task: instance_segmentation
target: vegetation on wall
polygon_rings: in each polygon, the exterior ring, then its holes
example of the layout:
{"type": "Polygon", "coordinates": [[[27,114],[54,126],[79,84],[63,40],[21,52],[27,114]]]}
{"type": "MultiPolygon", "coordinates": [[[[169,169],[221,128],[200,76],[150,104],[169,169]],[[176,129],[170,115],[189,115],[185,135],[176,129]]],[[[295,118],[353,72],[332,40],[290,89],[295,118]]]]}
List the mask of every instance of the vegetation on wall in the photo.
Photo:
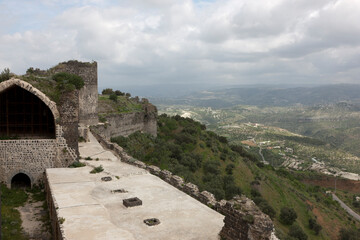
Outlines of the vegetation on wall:
{"type": "Polygon", "coordinates": [[[59,72],[61,73],[57,73],[52,76],[52,79],[56,81],[57,85],[57,88],[61,91],[72,91],[76,89],[79,90],[83,87],[85,83],[81,77],[77,75],[63,72],[59,72]]]}
{"type": "Polygon", "coordinates": [[[29,83],[49,97],[53,102],[59,103],[60,97],[64,92],[68,92],[76,90],[80,90],[85,84],[83,80],[80,76],[73,74],[62,72],[57,73],[52,76],[49,72],[43,71],[43,76],[39,76],[35,74],[32,74],[32,71],[28,69],[28,74],[24,75],[19,78],[29,83]]]}
{"type": "Polygon", "coordinates": [[[107,88],[102,91],[102,95],[99,95],[98,107],[99,117],[99,122],[105,122],[108,115],[135,112],[140,112],[144,111],[144,105],[147,104],[143,101],[140,101],[138,97],[131,98],[131,94],[129,93],[122,92],[119,90],[114,90],[110,88],[107,88]]]}
{"type": "Polygon", "coordinates": [[[11,73],[9,68],[4,68],[4,69],[0,74],[0,82],[8,80],[14,75],[11,73]]]}

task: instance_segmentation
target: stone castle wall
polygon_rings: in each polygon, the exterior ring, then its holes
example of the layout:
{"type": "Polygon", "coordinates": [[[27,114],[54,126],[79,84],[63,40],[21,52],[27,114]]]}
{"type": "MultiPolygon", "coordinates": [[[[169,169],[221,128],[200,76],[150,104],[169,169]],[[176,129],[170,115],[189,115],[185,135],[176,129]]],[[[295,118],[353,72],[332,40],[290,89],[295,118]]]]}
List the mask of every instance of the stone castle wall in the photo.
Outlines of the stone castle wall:
{"type": "Polygon", "coordinates": [[[57,130],[56,139],[35,139],[13,140],[4,140],[0,141],[0,181],[6,183],[8,187],[10,187],[12,178],[19,173],[23,173],[30,177],[31,184],[36,184],[42,181],[44,172],[46,168],[63,167],[67,166],[76,160],[76,155],[73,149],[69,148],[65,140],[62,135],[63,134],[61,126],[57,125],[57,130]]]}
{"type": "Polygon", "coordinates": [[[149,103],[147,99],[142,99],[143,108],[143,112],[138,112],[119,114],[114,114],[106,116],[106,124],[100,124],[91,127],[91,130],[100,134],[105,138],[109,139],[112,137],[123,136],[127,136],[137,131],[148,133],[154,136],[157,136],[157,108],[153,105],[149,103]]]}
{"type": "Polygon", "coordinates": [[[79,134],[78,130],[79,118],[79,90],[75,90],[71,92],[66,92],[61,96],[60,101],[58,108],[60,115],[60,125],[62,126],[63,136],[66,140],[69,147],[73,149],[79,157],[78,144],[79,134]]]}
{"type": "Polygon", "coordinates": [[[47,205],[48,203],[49,216],[51,224],[52,230],[53,236],[52,234],[52,239],[57,240],[64,240],[63,235],[63,230],[62,226],[61,221],[64,221],[64,219],[62,220],[58,218],[58,205],[54,196],[52,195],[53,193],[49,184],[49,183],[46,173],[44,176],[44,183],[46,195],[47,205]]]}
{"type": "Polygon", "coordinates": [[[5,183],[10,187],[12,178],[19,173],[23,173],[30,177],[31,184],[36,184],[41,181],[46,168],[63,167],[67,167],[77,159],[78,143],[78,133],[77,129],[78,123],[78,91],[64,94],[61,99],[62,105],[57,108],[56,104],[52,101],[44,94],[27,82],[17,79],[11,79],[0,84],[0,93],[12,86],[18,86],[30,92],[42,100],[49,108],[54,116],[56,128],[55,139],[32,139],[10,140],[0,140],[0,181],[5,183]]]}
{"type": "Polygon", "coordinates": [[[49,70],[54,73],[61,72],[66,72],[80,76],[84,80],[85,84],[83,88],[79,92],[78,98],[79,100],[79,123],[86,125],[94,125],[98,123],[98,85],[97,66],[97,62],[87,63],[80,62],[76,61],[67,61],[59,64],[51,69],[49,70]]]}
{"type": "Polygon", "coordinates": [[[92,126],[91,129],[96,132],[99,133],[107,139],[118,136],[127,136],[134,132],[139,131],[146,132],[156,136],[157,130],[157,123],[156,118],[146,118],[146,114],[143,112],[137,112],[133,113],[121,114],[117,114],[111,115],[106,117],[108,123],[104,124],[100,124],[96,126],[92,126]]]}

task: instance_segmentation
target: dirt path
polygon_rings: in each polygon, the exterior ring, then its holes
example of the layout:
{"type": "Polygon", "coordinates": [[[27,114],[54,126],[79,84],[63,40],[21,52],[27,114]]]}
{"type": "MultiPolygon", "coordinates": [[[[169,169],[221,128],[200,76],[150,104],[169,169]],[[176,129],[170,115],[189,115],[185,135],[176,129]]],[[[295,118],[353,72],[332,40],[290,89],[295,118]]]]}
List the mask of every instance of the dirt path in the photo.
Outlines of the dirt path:
{"type": "Polygon", "coordinates": [[[51,235],[48,227],[47,226],[46,222],[48,218],[47,213],[43,208],[44,201],[34,201],[31,193],[30,192],[28,201],[26,202],[24,206],[17,208],[20,213],[22,222],[22,226],[26,234],[29,238],[29,240],[51,240],[51,235]]]}

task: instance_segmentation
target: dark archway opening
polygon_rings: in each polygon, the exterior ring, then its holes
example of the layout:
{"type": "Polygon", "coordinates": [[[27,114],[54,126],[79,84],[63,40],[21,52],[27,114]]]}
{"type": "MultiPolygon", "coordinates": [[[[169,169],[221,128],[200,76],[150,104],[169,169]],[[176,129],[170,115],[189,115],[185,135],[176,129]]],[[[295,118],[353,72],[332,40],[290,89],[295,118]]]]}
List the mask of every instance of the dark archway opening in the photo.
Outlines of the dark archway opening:
{"type": "Polygon", "coordinates": [[[11,188],[31,188],[31,181],[27,174],[22,173],[18,173],[12,178],[11,183],[11,188]]]}
{"type": "Polygon", "coordinates": [[[55,138],[55,123],[53,114],[43,101],[33,94],[23,88],[16,86],[14,86],[0,93],[0,140],[9,139],[14,139],[21,138],[19,139],[55,138]]]}

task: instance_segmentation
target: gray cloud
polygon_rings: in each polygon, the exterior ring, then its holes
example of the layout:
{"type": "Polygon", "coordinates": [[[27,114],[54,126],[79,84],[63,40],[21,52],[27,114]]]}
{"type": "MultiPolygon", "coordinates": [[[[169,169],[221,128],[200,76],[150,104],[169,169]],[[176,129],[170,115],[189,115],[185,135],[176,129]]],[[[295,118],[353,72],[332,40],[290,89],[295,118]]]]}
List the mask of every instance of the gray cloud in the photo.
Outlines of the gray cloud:
{"type": "Polygon", "coordinates": [[[100,85],[111,86],[172,83],[225,84],[256,83],[325,83],[344,82],[359,83],[360,43],[360,3],[355,0],[340,1],[322,0],[313,1],[277,0],[265,1],[229,0],[195,3],[190,0],[140,0],[112,1],[90,0],[74,1],[38,0],[36,8],[21,10],[21,14],[16,12],[14,4],[1,4],[0,13],[9,12],[7,16],[0,14],[0,67],[9,67],[17,73],[24,73],[29,66],[48,68],[60,61],[75,59],[86,61],[96,60],[99,64],[100,85]],[[46,11],[52,14],[39,14],[46,11]]]}

